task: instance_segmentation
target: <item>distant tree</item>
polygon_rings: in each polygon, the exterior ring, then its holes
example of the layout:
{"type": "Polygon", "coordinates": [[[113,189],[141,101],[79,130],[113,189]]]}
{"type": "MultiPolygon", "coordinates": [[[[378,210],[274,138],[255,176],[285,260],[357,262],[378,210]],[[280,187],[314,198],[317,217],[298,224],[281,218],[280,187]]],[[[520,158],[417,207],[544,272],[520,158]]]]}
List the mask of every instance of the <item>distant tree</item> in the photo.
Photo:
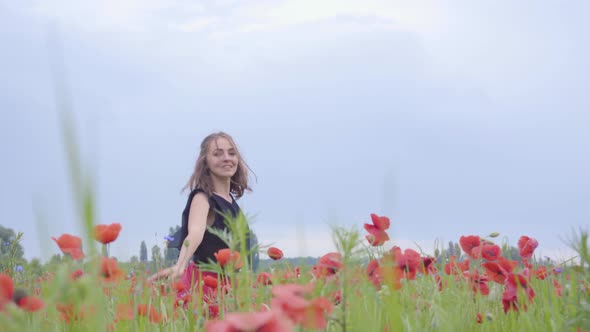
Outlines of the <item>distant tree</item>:
{"type": "Polygon", "coordinates": [[[57,254],[52,255],[48,261],[44,264],[43,269],[43,270],[48,271],[54,271],[57,267],[57,266],[61,264],[64,259],[62,255],[55,253],[57,254]]]}
{"type": "Polygon", "coordinates": [[[152,269],[156,270],[162,267],[163,259],[161,249],[158,245],[154,245],[151,250],[152,254],[151,256],[152,260],[152,269]]]}
{"type": "Polygon", "coordinates": [[[31,276],[35,278],[40,277],[43,273],[43,266],[38,258],[33,258],[27,265],[26,270],[29,276],[31,276]]]}
{"type": "Polygon", "coordinates": [[[510,260],[514,260],[519,262],[519,264],[522,260],[522,258],[519,253],[519,249],[513,246],[504,245],[502,248],[502,252],[504,257],[510,260]]]}
{"type": "Polygon", "coordinates": [[[8,270],[12,271],[13,267],[17,265],[21,265],[25,263],[24,254],[24,249],[20,243],[23,233],[16,234],[12,229],[4,227],[0,225],[0,271],[8,270]]]}
{"type": "MultiPolygon", "coordinates": [[[[453,241],[449,241],[448,246],[447,252],[449,256],[452,256],[457,254],[455,249],[455,245],[454,245],[453,241]]],[[[448,258],[447,256],[446,258],[448,258]]]]}
{"type": "Polygon", "coordinates": [[[22,259],[24,255],[24,249],[20,243],[17,239],[17,234],[12,229],[4,227],[0,225],[0,241],[1,239],[0,248],[0,254],[4,255],[13,253],[15,258],[22,259]]]}
{"type": "Polygon", "coordinates": [[[148,253],[147,246],[144,240],[141,242],[140,251],[140,262],[145,263],[147,263],[148,259],[148,253]]]}
{"type": "Polygon", "coordinates": [[[135,255],[131,257],[129,263],[135,265],[139,263],[139,259],[137,255],[136,257],[135,255]]]}
{"type": "MultiPolygon", "coordinates": [[[[167,246],[165,247],[164,248],[164,261],[166,265],[170,265],[176,262],[176,261],[178,257],[179,251],[177,248],[172,248],[167,246]]],[[[180,229],[180,225],[175,227],[170,227],[169,230],[169,237],[173,237],[173,235],[180,229]]]]}

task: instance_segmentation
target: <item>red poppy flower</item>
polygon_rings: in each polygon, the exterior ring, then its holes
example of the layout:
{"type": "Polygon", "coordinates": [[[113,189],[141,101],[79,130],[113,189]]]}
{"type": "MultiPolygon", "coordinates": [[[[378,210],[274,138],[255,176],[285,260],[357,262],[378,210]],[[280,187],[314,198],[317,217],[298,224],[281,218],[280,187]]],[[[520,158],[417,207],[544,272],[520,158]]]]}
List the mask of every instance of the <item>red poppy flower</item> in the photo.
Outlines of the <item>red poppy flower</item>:
{"type": "Polygon", "coordinates": [[[241,261],[239,252],[233,251],[228,248],[224,248],[226,249],[221,249],[215,253],[214,254],[215,257],[218,263],[221,267],[224,267],[229,264],[233,264],[233,266],[237,269],[241,268],[243,263],[241,261]]]}
{"type": "Polygon", "coordinates": [[[384,216],[379,216],[373,213],[370,215],[373,225],[380,230],[384,231],[388,229],[390,226],[390,220],[388,217],[384,216]]]}
{"type": "Polygon", "coordinates": [[[338,305],[341,303],[342,299],[342,293],[340,289],[337,289],[330,294],[330,298],[332,302],[334,305],[338,305]]]}
{"type": "Polygon", "coordinates": [[[51,237],[57,244],[63,253],[70,255],[73,259],[78,260],[86,257],[81,248],[82,246],[82,242],[81,238],[73,235],[67,234],[62,234],[59,238],[51,237]]]}
{"type": "Polygon", "coordinates": [[[481,240],[479,236],[471,235],[469,236],[461,236],[459,241],[462,249],[468,256],[472,258],[477,259],[477,257],[473,255],[472,251],[474,247],[479,247],[481,244],[481,240]]]}
{"type": "MultiPolygon", "coordinates": [[[[388,218],[386,223],[380,220],[382,219],[377,219],[377,225],[373,224],[369,224],[365,223],[364,226],[365,230],[370,233],[365,237],[372,246],[380,246],[384,244],[384,242],[388,241],[389,237],[384,228],[385,226],[389,227],[388,218]]],[[[376,217],[379,218],[381,217],[376,217]]],[[[387,217],[382,217],[385,218],[387,217]]]]}
{"type": "Polygon", "coordinates": [[[561,297],[562,295],[562,287],[560,283],[555,279],[553,279],[553,283],[555,292],[558,297],[561,297]]]}
{"type": "Polygon", "coordinates": [[[340,254],[336,252],[332,252],[326,254],[319,258],[318,262],[313,268],[312,272],[316,277],[320,278],[326,276],[330,276],[336,274],[338,270],[342,268],[342,259],[340,254]]]}
{"type": "Polygon", "coordinates": [[[82,277],[84,274],[83,270],[79,269],[78,269],[73,272],[72,273],[70,276],[72,280],[76,280],[82,277]]]}
{"type": "Polygon", "coordinates": [[[543,280],[545,279],[547,275],[547,271],[545,266],[539,266],[538,268],[534,270],[534,273],[537,279],[543,280]]]}
{"type": "Polygon", "coordinates": [[[0,311],[4,310],[4,308],[8,303],[13,302],[24,311],[32,312],[40,310],[44,307],[44,302],[36,296],[28,296],[24,290],[14,288],[14,283],[10,276],[6,274],[0,273],[0,311]]]}
{"type": "Polygon", "coordinates": [[[94,239],[103,244],[107,244],[112,242],[116,240],[122,228],[121,224],[117,223],[113,223],[109,225],[103,224],[96,225],[94,228],[94,239]]]}
{"type": "Polygon", "coordinates": [[[478,312],[476,315],[476,321],[479,325],[480,324],[483,322],[483,318],[481,313],[478,312]]]}
{"type": "Polygon", "coordinates": [[[134,313],[133,306],[129,303],[119,303],[117,306],[117,310],[115,320],[117,321],[121,321],[121,320],[125,321],[129,321],[133,319],[134,317],[134,313]]]}
{"type": "Polygon", "coordinates": [[[518,311],[520,309],[527,310],[527,306],[525,302],[518,300],[518,294],[519,290],[524,292],[527,297],[529,302],[533,302],[532,301],[535,296],[535,293],[528,283],[527,279],[523,276],[519,274],[509,274],[506,279],[505,290],[502,296],[503,307],[505,314],[510,310],[518,311]]]}
{"type": "Polygon", "coordinates": [[[319,329],[323,329],[327,326],[325,316],[333,311],[333,304],[325,298],[321,297],[309,301],[304,298],[304,295],[310,293],[313,288],[311,284],[305,285],[289,284],[285,285],[274,286],[271,291],[274,297],[271,301],[271,306],[274,310],[278,310],[282,312],[291,319],[294,323],[299,324],[306,328],[319,329]]]}
{"type": "Polygon", "coordinates": [[[437,269],[434,263],[436,262],[436,258],[432,257],[422,257],[421,260],[422,262],[421,267],[422,273],[427,275],[430,274],[436,274],[437,270],[437,269]]]}
{"type": "Polygon", "coordinates": [[[519,254],[522,258],[529,259],[532,257],[534,251],[537,247],[539,242],[535,239],[527,236],[521,236],[518,242],[519,254]]]}
{"type": "Polygon", "coordinates": [[[244,313],[230,313],[225,316],[225,320],[221,321],[208,321],[205,326],[205,331],[214,332],[222,332],[226,331],[235,332],[258,331],[265,331],[269,332],[274,331],[291,331],[293,328],[293,324],[285,317],[279,313],[274,311],[260,311],[262,312],[244,313]]]}
{"type": "Polygon", "coordinates": [[[379,262],[378,260],[373,259],[367,264],[366,271],[367,275],[369,279],[374,285],[378,290],[381,287],[382,279],[382,274],[379,262]]]}
{"type": "Polygon", "coordinates": [[[489,261],[494,261],[498,259],[499,256],[500,258],[501,252],[501,248],[498,246],[494,244],[483,244],[481,245],[473,248],[472,251],[473,256],[477,258],[477,259],[482,258],[483,258],[489,261]]]}
{"type": "Polygon", "coordinates": [[[477,270],[473,272],[466,271],[465,270],[464,275],[468,280],[475,294],[479,293],[483,295],[488,295],[489,293],[489,288],[487,284],[487,278],[485,275],[481,275],[477,270]]]}
{"type": "Polygon", "coordinates": [[[486,263],[482,263],[482,265],[485,269],[486,271],[486,275],[493,281],[499,284],[504,284],[506,277],[510,272],[505,271],[497,262],[484,262],[486,263]]]}
{"type": "Polygon", "coordinates": [[[43,301],[39,298],[35,296],[25,296],[19,299],[15,299],[15,301],[17,305],[18,306],[25,311],[30,312],[35,312],[40,310],[44,308],[45,305],[43,301]]]}
{"type": "Polygon", "coordinates": [[[272,259],[274,260],[278,260],[282,258],[283,256],[283,252],[279,249],[275,247],[270,247],[267,252],[268,256],[272,259]]]}
{"type": "Polygon", "coordinates": [[[160,323],[162,319],[162,317],[160,313],[159,314],[154,306],[155,305],[150,305],[149,310],[148,312],[148,306],[145,304],[138,304],[137,309],[138,315],[141,316],[145,317],[149,317],[149,321],[152,323],[160,323]]]}
{"type": "Polygon", "coordinates": [[[257,283],[259,284],[266,285],[272,285],[271,274],[267,272],[262,272],[258,275],[257,279],[257,283]]]}
{"type": "MultiPolygon", "coordinates": [[[[406,249],[402,252],[401,248],[394,246],[390,251],[390,252],[395,260],[396,266],[400,273],[400,277],[405,278],[411,280],[415,279],[416,273],[418,268],[421,264],[421,258],[419,253],[412,249],[406,249]]],[[[387,259],[387,256],[383,257],[387,259]]]]}
{"type": "Polygon", "coordinates": [[[445,265],[444,269],[446,274],[449,275],[454,274],[452,275],[457,275],[469,269],[469,260],[466,260],[459,262],[456,261],[456,255],[455,257],[454,255],[450,257],[449,262],[445,265]]]}
{"type": "Polygon", "coordinates": [[[203,283],[208,287],[215,289],[218,287],[218,282],[217,278],[210,275],[206,275],[204,276],[203,277],[203,283]]]}
{"type": "Polygon", "coordinates": [[[181,281],[177,281],[173,283],[172,287],[177,293],[182,292],[186,290],[188,290],[187,289],[186,285],[182,282],[181,281]]]}
{"type": "Polygon", "coordinates": [[[14,285],[12,279],[6,274],[0,273],[0,311],[4,310],[4,306],[12,301],[14,293],[14,285]]]}
{"type": "Polygon", "coordinates": [[[100,274],[104,281],[109,282],[116,281],[122,277],[123,277],[123,271],[118,268],[117,262],[115,258],[111,258],[101,257],[100,274]]]}

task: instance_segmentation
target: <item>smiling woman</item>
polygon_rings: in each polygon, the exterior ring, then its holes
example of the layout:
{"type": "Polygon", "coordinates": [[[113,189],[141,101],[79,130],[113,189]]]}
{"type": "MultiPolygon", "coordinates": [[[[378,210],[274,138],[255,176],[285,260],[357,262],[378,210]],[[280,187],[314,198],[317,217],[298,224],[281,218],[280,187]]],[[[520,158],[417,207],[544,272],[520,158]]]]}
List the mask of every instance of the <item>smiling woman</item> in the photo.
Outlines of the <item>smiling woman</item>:
{"type": "MultiPolygon", "coordinates": [[[[165,277],[175,279],[182,276],[182,282],[186,289],[191,289],[191,285],[199,284],[200,277],[212,274],[217,277],[214,273],[199,271],[197,264],[211,262],[217,262],[217,252],[228,248],[227,244],[209,229],[230,230],[227,224],[226,216],[238,217],[241,212],[236,200],[243,196],[245,191],[251,191],[248,182],[248,174],[249,168],[242,157],[232,137],[222,131],[207,136],[200,145],[200,153],[196,161],[194,171],[184,189],[191,189],[182,216],[182,225],[180,230],[175,236],[175,246],[180,252],[176,265],[170,268],[162,270],[150,277],[150,281],[165,277]]],[[[248,229],[248,245],[254,237],[248,229]]]]}

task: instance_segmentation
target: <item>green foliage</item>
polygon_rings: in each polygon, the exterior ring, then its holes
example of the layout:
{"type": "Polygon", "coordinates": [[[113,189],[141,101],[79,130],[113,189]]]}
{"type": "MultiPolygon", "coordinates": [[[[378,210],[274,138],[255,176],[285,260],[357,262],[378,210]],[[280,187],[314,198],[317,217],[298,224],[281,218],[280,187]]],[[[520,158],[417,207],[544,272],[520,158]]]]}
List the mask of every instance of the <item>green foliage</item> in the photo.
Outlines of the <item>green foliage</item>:
{"type": "Polygon", "coordinates": [[[11,229],[0,226],[0,271],[8,271],[9,273],[13,273],[16,267],[21,266],[25,263],[23,247],[20,242],[24,234],[23,232],[16,233],[11,229]]]}
{"type": "Polygon", "coordinates": [[[164,267],[163,263],[164,263],[162,254],[161,249],[158,245],[154,245],[151,250],[151,267],[152,271],[156,271],[164,267]]]}

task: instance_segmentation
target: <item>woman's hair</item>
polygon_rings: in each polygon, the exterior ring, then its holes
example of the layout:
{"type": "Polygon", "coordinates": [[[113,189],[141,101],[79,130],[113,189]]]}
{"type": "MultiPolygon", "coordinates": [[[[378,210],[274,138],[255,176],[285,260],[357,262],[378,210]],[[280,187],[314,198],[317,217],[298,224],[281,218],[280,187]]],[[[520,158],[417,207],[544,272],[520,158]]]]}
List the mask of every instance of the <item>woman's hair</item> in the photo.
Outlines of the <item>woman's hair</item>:
{"type": "Polygon", "coordinates": [[[238,158],[238,164],[236,172],[232,177],[230,181],[230,192],[238,198],[242,196],[246,190],[251,191],[253,190],[248,186],[248,171],[252,171],[242,157],[232,137],[224,132],[216,132],[205,137],[200,146],[200,152],[195,164],[194,170],[188,182],[183,188],[183,190],[190,189],[191,191],[197,188],[202,189],[209,196],[211,196],[213,191],[213,184],[209,169],[206,163],[207,155],[210,143],[215,141],[219,138],[223,138],[227,139],[236,151],[238,158]]]}

